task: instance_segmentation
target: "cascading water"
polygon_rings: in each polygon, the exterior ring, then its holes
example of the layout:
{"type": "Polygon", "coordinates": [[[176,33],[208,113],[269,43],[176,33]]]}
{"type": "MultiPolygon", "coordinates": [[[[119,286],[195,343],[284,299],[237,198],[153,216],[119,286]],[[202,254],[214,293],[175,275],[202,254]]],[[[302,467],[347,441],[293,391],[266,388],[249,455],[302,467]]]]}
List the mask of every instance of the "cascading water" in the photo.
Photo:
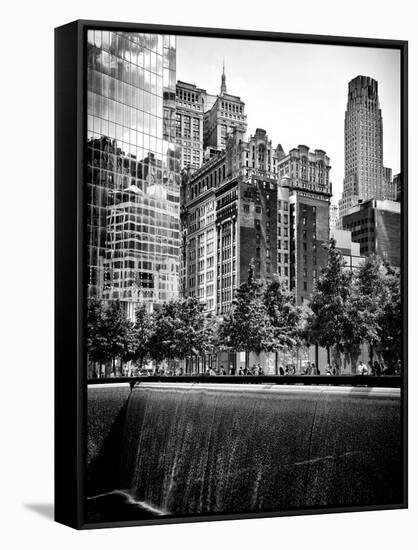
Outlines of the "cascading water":
{"type": "Polygon", "coordinates": [[[178,515],[280,510],[325,506],[382,504],[396,502],[402,498],[400,409],[399,390],[355,388],[333,388],[323,387],[152,383],[142,383],[130,393],[116,436],[101,454],[113,454],[110,461],[103,457],[98,476],[93,463],[93,497],[104,478],[107,495],[124,495],[125,500],[140,507],[144,513],[178,515]]]}

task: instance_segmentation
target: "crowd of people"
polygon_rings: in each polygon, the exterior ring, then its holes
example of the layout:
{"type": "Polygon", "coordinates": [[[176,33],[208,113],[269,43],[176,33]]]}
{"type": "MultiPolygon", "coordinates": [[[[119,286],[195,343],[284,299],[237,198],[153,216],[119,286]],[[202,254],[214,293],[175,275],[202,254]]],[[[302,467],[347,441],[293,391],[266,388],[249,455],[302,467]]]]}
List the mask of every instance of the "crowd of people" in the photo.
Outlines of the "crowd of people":
{"type": "Polygon", "coordinates": [[[373,363],[371,360],[366,364],[362,361],[359,362],[357,369],[357,373],[360,375],[370,375],[374,376],[389,375],[401,375],[401,361],[399,360],[386,363],[383,361],[379,361],[375,360],[373,363]]]}
{"type": "MultiPolygon", "coordinates": [[[[139,372],[124,370],[119,376],[136,376],[140,375],[149,376],[182,376],[186,375],[207,376],[221,376],[225,375],[236,376],[261,376],[267,374],[259,362],[251,367],[238,366],[237,369],[232,363],[228,367],[220,366],[211,366],[203,372],[196,372],[186,373],[183,367],[175,368],[165,368],[161,366],[153,369],[143,369],[139,372]]],[[[322,375],[337,376],[343,374],[353,374],[351,373],[342,373],[338,363],[334,362],[323,367],[316,366],[315,363],[309,363],[298,371],[295,364],[279,365],[277,374],[281,376],[293,376],[298,375],[317,376],[322,375]]],[[[366,365],[362,360],[357,364],[356,373],[363,376],[374,376],[401,375],[401,362],[400,360],[387,363],[382,360],[369,361],[366,365]]],[[[95,371],[92,376],[95,378],[105,376],[104,370],[100,374],[95,371]]],[[[116,376],[112,371],[109,376],[116,376]]]]}

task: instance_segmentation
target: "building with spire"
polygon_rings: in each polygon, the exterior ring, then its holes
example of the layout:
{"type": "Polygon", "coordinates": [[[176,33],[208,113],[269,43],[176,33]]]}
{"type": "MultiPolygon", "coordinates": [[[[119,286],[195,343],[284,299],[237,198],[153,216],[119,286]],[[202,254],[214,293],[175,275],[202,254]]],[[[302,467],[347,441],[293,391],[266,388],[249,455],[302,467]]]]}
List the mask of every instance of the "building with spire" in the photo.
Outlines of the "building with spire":
{"type": "Polygon", "coordinates": [[[223,58],[223,70],[221,80],[221,85],[220,94],[221,96],[226,94],[227,92],[226,83],[225,66],[225,62],[223,58]]]}
{"type": "Polygon", "coordinates": [[[247,128],[247,118],[245,112],[245,104],[240,97],[232,95],[227,93],[225,65],[223,61],[223,69],[221,79],[220,93],[216,96],[207,96],[207,106],[204,118],[204,133],[203,138],[204,148],[208,148],[221,150],[225,148],[228,135],[232,133],[234,129],[245,135],[247,128]]]}
{"type": "Polygon", "coordinates": [[[344,216],[350,208],[360,202],[373,198],[379,200],[392,198],[393,193],[390,169],[383,167],[383,123],[378,94],[378,82],[370,77],[360,75],[349,82],[347,107],[345,115],[345,172],[343,192],[339,205],[339,213],[340,217],[344,216]]]}

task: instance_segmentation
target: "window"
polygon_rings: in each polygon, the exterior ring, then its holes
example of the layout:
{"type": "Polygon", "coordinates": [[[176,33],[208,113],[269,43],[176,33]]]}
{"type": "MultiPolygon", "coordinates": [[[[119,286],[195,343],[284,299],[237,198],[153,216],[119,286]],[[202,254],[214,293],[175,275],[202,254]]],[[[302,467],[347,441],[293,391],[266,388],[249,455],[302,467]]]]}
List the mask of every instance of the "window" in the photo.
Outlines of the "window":
{"type": "Polygon", "coordinates": [[[243,206],[244,213],[249,213],[250,209],[250,208],[248,204],[244,204],[244,208],[243,206]]]}

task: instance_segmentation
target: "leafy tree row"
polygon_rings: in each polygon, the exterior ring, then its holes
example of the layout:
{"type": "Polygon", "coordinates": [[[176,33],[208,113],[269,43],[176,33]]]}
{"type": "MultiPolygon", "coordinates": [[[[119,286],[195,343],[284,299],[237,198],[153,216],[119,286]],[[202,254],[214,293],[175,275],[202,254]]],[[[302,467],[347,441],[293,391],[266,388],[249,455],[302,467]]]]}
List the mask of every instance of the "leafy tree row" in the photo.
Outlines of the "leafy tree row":
{"type": "Polygon", "coordinates": [[[302,309],[296,306],[294,296],[283,284],[276,280],[266,283],[256,279],[254,273],[254,263],[251,262],[248,274],[248,280],[237,289],[231,310],[223,319],[218,329],[218,342],[223,346],[246,353],[246,366],[248,367],[248,357],[250,352],[259,353],[263,351],[276,352],[280,350],[292,348],[301,344],[303,313],[302,309]]]}
{"type": "Polygon", "coordinates": [[[354,353],[364,341],[369,344],[371,360],[374,347],[378,346],[381,351],[389,352],[395,360],[400,356],[402,333],[401,291],[399,274],[379,256],[373,255],[365,259],[356,272],[346,269],[341,253],[336,249],[335,240],[331,239],[327,245],[328,253],[328,264],[323,268],[310,301],[310,309],[305,328],[305,340],[309,343],[314,343],[329,349],[333,347],[339,352],[354,353]]]}
{"type": "Polygon", "coordinates": [[[149,314],[145,306],[139,307],[136,311],[134,324],[127,318],[122,305],[118,300],[106,303],[98,299],[89,300],[87,319],[88,330],[87,347],[90,361],[95,365],[111,362],[114,374],[116,372],[116,359],[122,362],[133,361],[141,368],[145,359],[150,358],[158,362],[164,359],[183,359],[188,356],[195,355],[202,355],[208,351],[213,342],[214,324],[212,319],[203,311],[204,307],[194,298],[166,302],[155,313],[149,314]]]}
{"type": "Polygon", "coordinates": [[[147,357],[159,362],[164,359],[182,359],[192,356],[200,356],[218,347],[246,352],[246,364],[250,352],[274,352],[311,344],[350,353],[355,352],[363,341],[369,343],[371,355],[375,347],[390,352],[395,359],[399,358],[401,346],[401,296],[399,276],[390,266],[377,256],[368,257],[356,272],[347,269],[333,239],[327,244],[328,260],[317,281],[308,308],[297,306],[293,293],[277,280],[267,283],[256,279],[253,262],[249,265],[248,280],[237,289],[230,312],[219,322],[212,316],[205,313],[203,304],[194,298],[181,299],[165,303],[153,314],[148,313],[145,306],[137,308],[135,323],[128,321],[120,301],[105,303],[96,299],[90,301],[88,307],[88,351],[90,360],[94,363],[112,362],[114,372],[117,358],[122,362],[133,360],[141,367],[147,357]]]}

